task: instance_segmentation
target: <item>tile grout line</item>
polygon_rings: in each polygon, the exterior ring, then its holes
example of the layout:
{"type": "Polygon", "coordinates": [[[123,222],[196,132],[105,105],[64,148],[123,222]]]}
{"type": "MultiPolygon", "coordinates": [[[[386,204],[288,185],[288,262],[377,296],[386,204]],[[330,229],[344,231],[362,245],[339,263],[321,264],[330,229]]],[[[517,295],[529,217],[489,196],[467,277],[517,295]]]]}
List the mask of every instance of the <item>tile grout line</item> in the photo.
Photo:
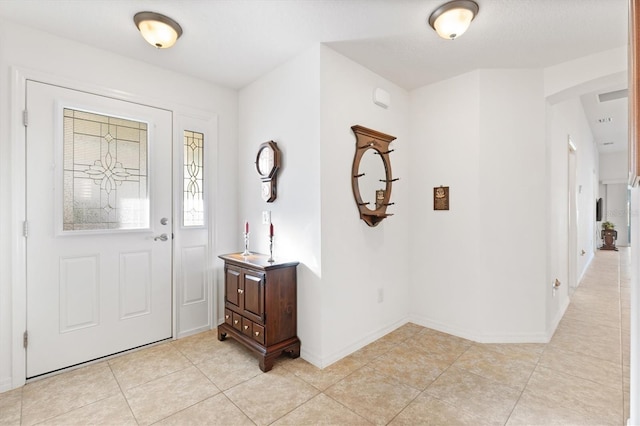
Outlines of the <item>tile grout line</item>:
{"type": "Polygon", "coordinates": [[[138,425],[140,424],[132,409],[126,396],[123,389],[121,384],[112,368],[111,364],[107,360],[107,364],[112,375],[113,375],[114,379],[116,382],[120,391],[120,393],[126,404],[134,420],[138,425]]]}
{"type": "MultiPolygon", "coordinates": [[[[545,353],[549,347],[551,340],[549,342],[545,343],[544,348],[536,362],[536,365],[529,376],[525,385],[511,411],[505,423],[507,425],[519,403],[523,395],[527,389],[533,375],[539,367],[544,367],[539,364],[545,353]]],[[[618,304],[620,306],[619,275],[619,262],[617,262],[618,270],[618,278],[617,282],[618,296],[618,304]]],[[[580,290],[584,290],[585,287],[579,284],[574,293],[580,290]]],[[[624,417],[624,391],[622,392],[623,404],[623,412],[622,417],[624,417]]],[[[624,376],[624,369],[623,362],[621,362],[621,367],[623,378],[624,376]]],[[[567,373],[547,367],[543,368],[548,368],[554,371],[566,374],[567,373]]],[[[618,316],[621,317],[621,307],[618,306],[618,316]]],[[[618,329],[620,333],[622,332],[621,321],[620,321],[618,329]]],[[[581,355],[588,356],[590,355],[577,352],[572,352],[581,355]]],[[[622,347],[620,347],[621,359],[623,356],[622,347]]],[[[597,268],[597,264],[593,263],[591,267],[597,268]]],[[[622,345],[622,339],[620,335],[619,344],[622,345]]],[[[602,385],[602,384],[591,380],[595,384],[602,385]]],[[[602,360],[599,358],[589,356],[597,360],[602,360]]],[[[580,377],[569,374],[567,374],[573,377],[580,378],[580,377]]],[[[586,322],[581,320],[580,320],[575,321],[586,322]]]]}
{"type": "MultiPolygon", "coordinates": [[[[178,348],[175,348],[179,351],[192,363],[192,366],[196,368],[215,388],[219,390],[218,394],[212,396],[196,403],[179,411],[178,412],[183,411],[218,395],[223,395],[225,399],[238,409],[241,413],[255,425],[258,424],[245,412],[230,398],[226,395],[226,391],[242,384],[260,375],[255,376],[239,383],[225,390],[220,389],[213,381],[209,376],[202,371],[194,361],[193,361],[185,354],[178,348]]],[[[169,417],[177,413],[176,412],[166,417],[169,417]]],[[[200,364],[204,363],[207,360],[203,360],[200,364]]]]}
{"type": "MultiPolygon", "coordinates": [[[[326,391],[340,382],[355,374],[357,372],[367,367],[368,367],[382,375],[388,377],[384,374],[379,372],[373,367],[369,365],[379,358],[391,351],[391,348],[383,353],[370,359],[362,365],[355,369],[345,376],[339,380],[329,386],[321,392],[323,394],[344,407],[367,422],[373,424],[369,420],[345,405],[341,402],[337,400],[329,395],[325,393],[326,391]]],[[[410,338],[408,337],[398,343],[400,344],[404,342],[410,338]]],[[[406,407],[405,407],[399,412],[402,412],[406,407]]]]}
{"type": "MultiPolygon", "coordinates": [[[[183,351],[181,351],[179,347],[173,347],[186,359],[191,363],[191,366],[181,370],[177,370],[176,372],[185,370],[188,368],[193,367],[209,381],[219,392],[202,400],[195,402],[192,404],[153,422],[152,424],[155,424],[164,420],[172,416],[185,411],[211,398],[213,398],[220,394],[222,394],[222,390],[197,366],[183,351]]],[[[165,375],[160,377],[166,377],[165,375]]],[[[176,373],[174,372],[169,374],[176,373]]]]}

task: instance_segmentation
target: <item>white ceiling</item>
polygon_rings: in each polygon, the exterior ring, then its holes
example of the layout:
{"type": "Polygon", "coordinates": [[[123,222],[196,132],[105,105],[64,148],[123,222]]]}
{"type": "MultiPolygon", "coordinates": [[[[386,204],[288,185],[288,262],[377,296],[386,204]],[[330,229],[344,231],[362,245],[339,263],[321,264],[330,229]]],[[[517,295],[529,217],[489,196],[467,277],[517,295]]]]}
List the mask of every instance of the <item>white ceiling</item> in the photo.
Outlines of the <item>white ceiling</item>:
{"type": "Polygon", "coordinates": [[[18,23],[203,79],[230,88],[241,88],[301,52],[318,43],[323,43],[402,87],[409,90],[479,68],[517,68],[544,67],[625,45],[627,41],[627,0],[476,0],[481,9],[468,32],[455,41],[441,40],[426,23],[429,14],[447,0],[0,0],[0,16],[18,23]],[[132,19],[134,13],[145,10],[156,11],[174,18],[184,28],[184,34],[172,49],[157,50],[148,45],[137,32],[132,19]]]}

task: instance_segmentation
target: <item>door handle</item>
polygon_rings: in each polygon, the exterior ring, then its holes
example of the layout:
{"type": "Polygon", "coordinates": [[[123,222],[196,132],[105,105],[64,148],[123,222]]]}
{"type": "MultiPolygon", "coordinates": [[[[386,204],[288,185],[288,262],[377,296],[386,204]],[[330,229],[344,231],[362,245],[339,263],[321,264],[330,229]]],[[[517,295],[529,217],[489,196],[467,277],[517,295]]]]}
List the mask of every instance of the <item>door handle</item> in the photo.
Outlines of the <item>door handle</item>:
{"type": "Polygon", "coordinates": [[[164,233],[158,236],[154,237],[154,241],[159,241],[157,240],[163,241],[167,241],[168,239],[168,237],[166,233],[164,233]]]}

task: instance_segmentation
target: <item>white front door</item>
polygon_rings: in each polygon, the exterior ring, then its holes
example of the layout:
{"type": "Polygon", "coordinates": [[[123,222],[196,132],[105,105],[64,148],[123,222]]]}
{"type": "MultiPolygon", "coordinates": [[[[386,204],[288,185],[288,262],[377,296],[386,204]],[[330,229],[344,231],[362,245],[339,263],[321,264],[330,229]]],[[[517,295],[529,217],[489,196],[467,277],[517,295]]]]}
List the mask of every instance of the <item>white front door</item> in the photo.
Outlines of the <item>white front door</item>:
{"type": "Polygon", "coordinates": [[[27,378],[39,375],[171,337],[172,333],[172,185],[171,150],[172,114],[168,111],[28,80],[27,85],[27,223],[27,378]]]}

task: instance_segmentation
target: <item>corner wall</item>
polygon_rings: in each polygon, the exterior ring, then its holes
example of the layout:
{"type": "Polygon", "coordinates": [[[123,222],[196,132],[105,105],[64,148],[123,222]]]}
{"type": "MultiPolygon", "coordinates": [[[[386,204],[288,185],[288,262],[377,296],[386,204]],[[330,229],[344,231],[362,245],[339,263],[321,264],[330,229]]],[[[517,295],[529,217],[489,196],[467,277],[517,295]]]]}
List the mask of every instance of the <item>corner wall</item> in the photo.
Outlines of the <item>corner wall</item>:
{"type": "Polygon", "coordinates": [[[410,297],[410,271],[418,266],[410,264],[409,253],[414,226],[409,220],[412,198],[422,196],[421,192],[411,195],[409,189],[411,179],[409,161],[414,146],[408,132],[409,105],[407,92],[367,69],[322,45],[321,50],[321,127],[320,131],[322,228],[323,348],[323,365],[329,364],[387,333],[406,322],[410,297]],[[356,139],[350,127],[356,124],[395,136],[390,148],[395,150],[390,156],[392,175],[400,180],[393,182],[390,202],[396,203],[387,210],[395,215],[385,219],[375,227],[369,227],[360,218],[351,187],[351,174],[356,139]],[[386,109],[372,103],[374,88],[382,88],[391,94],[391,105],[386,109]],[[378,291],[383,292],[383,302],[378,302],[378,291]]]}
{"type": "Polygon", "coordinates": [[[569,301],[569,256],[573,256],[576,263],[576,285],[585,272],[594,256],[597,242],[596,238],[595,205],[599,193],[598,180],[598,163],[592,135],[579,98],[573,98],[547,107],[548,148],[550,152],[549,161],[549,227],[547,231],[549,240],[547,256],[549,260],[547,279],[548,284],[547,297],[549,306],[547,318],[548,329],[553,332],[569,301]],[[568,203],[569,191],[568,173],[569,155],[568,140],[570,136],[577,149],[574,154],[576,159],[576,205],[578,221],[577,250],[574,254],[568,251],[569,243],[568,203]],[[554,293],[551,289],[551,283],[557,278],[563,285],[554,293]]]}
{"type": "Polygon", "coordinates": [[[261,211],[271,211],[271,219],[274,226],[274,255],[276,259],[293,259],[301,262],[297,268],[298,314],[298,335],[302,342],[301,353],[303,358],[316,365],[322,365],[323,306],[325,302],[323,288],[322,275],[324,264],[321,251],[321,188],[320,105],[320,47],[315,47],[277,68],[241,90],[239,98],[239,138],[237,171],[239,178],[239,219],[229,222],[236,230],[237,249],[242,247],[242,226],[245,220],[249,221],[251,234],[250,250],[262,253],[269,253],[268,226],[262,224],[261,211]],[[264,202],[261,197],[260,177],[254,167],[259,145],[270,140],[276,142],[282,154],[282,166],[278,176],[277,199],[271,203],[264,202]]]}
{"type": "Polygon", "coordinates": [[[474,338],[482,334],[482,327],[478,322],[480,308],[476,301],[481,297],[483,284],[480,275],[480,251],[489,247],[481,247],[480,190],[480,73],[476,71],[412,91],[410,95],[410,138],[412,142],[410,161],[410,190],[412,194],[409,220],[412,225],[409,255],[411,268],[409,313],[412,321],[425,326],[460,336],[474,338]],[[433,187],[449,186],[450,196],[450,211],[433,211],[433,187]]]}
{"type": "Polygon", "coordinates": [[[411,221],[415,224],[411,246],[411,264],[421,266],[412,269],[410,315],[414,321],[426,326],[482,342],[506,342],[545,341],[544,316],[545,222],[545,186],[544,102],[541,70],[480,70],[415,90],[411,95],[411,138],[414,143],[411,155],[411,190],[421,195],[412,199],[411,221]],[[432,189],[441,185],[450,187],[450,211],[433,211],[432,189]]]}
{"type": "Polygon", "coordinates": [[[603,199],[603,221],[609,221],[614,223],[618,235],[616,243],[617,246],[630,246],[629,236],[630,238],[628,223],[629,214],[628,207],[629,197],[627,181],[628,167],[627,163],[628,155],[626,152],[616,152],[614,153],[600,154],[600,171],[601,191],[600,195],[603,199]]]}
{"type": "Polygon", "coordinates": [[[499,70],[480,70],[480,93],[479,102],[480,172],[479,177],[480,255],[479,259],[481,284],[483,293],[479,296],[481,333],[477,340],[484,342],[547,342],[544,315],[545,310],[546,222],[546,179],[545,110],[542,69],[499,70]]]}
{"type": "Polygon", "coordinates": [[[407,217],[408,205],[408,164],[409,141],[406,134],[408,109],[407,93],[386,80],[326,47],[319,45],[289,61],[241,90],[239,105],[239,148],[240,218],[248,220],[252,229],[251,248],[263,252],[268,251],[267,228],[259,223],[262,210],[271,210],[276,236],[275,255],[300,261],[298,269],[298,335],[302,342],[302,357],[313,364],[324,367],[378,338],[405,322],[407,314],[409,276],[406,255],[409,246],[407,217]],[[397,215],[386,219],[375,228],[368,227],[359,217],[352,193],[350,176],[355,147],[355,137],[349,127],[358,124],[398,137],[391,147],[397,149],[391,156],[393,174],[402,180],[393,183],[391,211],[397,215]],[[260,196],[260,181],[254,166],[258,145],[273,139],[282,151],[284,164],[278,179],[278,198],[272,203],[264,203],[260,196]],[[391,93],[392,105],[388,110],[372,103],[373,89],[380,86],[391,93]],[[378,289],[383,291],[383,302],[378,302],[378,289]]]}

